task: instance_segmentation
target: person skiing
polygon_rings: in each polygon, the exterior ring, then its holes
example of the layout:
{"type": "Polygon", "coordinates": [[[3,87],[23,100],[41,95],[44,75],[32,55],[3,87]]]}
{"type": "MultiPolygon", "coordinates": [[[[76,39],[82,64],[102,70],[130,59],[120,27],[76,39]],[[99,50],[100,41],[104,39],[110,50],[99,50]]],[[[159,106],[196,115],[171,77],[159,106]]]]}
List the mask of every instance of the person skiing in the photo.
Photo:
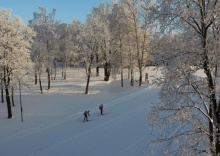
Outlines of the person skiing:
{"type": "Polygon", "coordinates": [[[90,110],[86,111],[82,114],[84,114],[84,118],[83,123],[85,120],[88,121],[88,116],[90,116],[89,111],[90,110]]]}
{"type": "Polygon", "coordinates": [[[101,111],[101,115],[103,115],[103,105],[102,103],[99,107],[100,111],[101,111]]]}

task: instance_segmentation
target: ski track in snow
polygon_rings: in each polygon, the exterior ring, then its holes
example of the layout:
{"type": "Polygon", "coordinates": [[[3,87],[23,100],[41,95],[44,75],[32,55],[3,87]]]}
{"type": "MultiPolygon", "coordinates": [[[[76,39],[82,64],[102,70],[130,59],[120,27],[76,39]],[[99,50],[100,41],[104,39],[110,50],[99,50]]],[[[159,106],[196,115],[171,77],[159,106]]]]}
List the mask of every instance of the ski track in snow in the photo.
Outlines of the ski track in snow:
{"type": "MultiPolygon", "coordinates": [[[[116,117],[108,121],[89,130],[83,132],[77,135],[63,139],[59,141],[57,141],[49,145],[43,147],[35,151],[33,151],[26,155],[27,156],[32,156],[37,155],[42,153],[60,146],[68,142],[69,141],[73,140],[73,139],[84,135],[88,133],[96,130],[104,126],[113,122],[122,116],[123,116],[123,114],[121,115],[116,117]]],[[[105,104],[105,108],[106,106],[110,107],[122,102],[126,101],[144,93],[146,93],[152,87],[148,87],[140,91],[128,95],[113,101],[105,104]]],[[[147,132],[145,135],[140,138],[135,142],[131,144],[131,145],[124,149],[118,154],[120,154],[125,151],[132,147],[133,146],[137,144],[141,141],[146,138],[147,134],[147,132]]],[[[97,109],[95,108],[91,110],[94,111],[97,109]]],[[[142,154],[145,153],[143,150],[142,154]]],[[[63,123],[58,123],[61,124],[63,123]]]]}
{"type": "Polygon", "coordinates": [[[31,156],[39,154],[44,152],[45,151],[56,148],[57,147],[64,144],[69,141],[70,141],[75,138],[82,136],[86,134],[102,127],[112,122],[113,122],[119,118],[117,117],[114,118],[104,123],[89,130],[83,132],[75,136],[69,137],[66,139],[61,140],[53,143],[49,145],[39,149],[36,151],[32,152],[26,156],[31,156]]]}
{"type": "MultiPolygon", "coordinates": [[[[125,152],[127,151],[134,146],[138,144],[138,143],[144,141],[142,140],[146,140],[147,136],[149,135],[147,131],[146,133],[134,142],[132,143],[128,146],[123,149],[118,153],[117,152],[116,156],[121,156],[122,154],[126,155],[123,153],[127,153],[125,152]]],[[[140,153],[139,156],[147,154],[146,153],[146,151],[141,151],[141,155],[140,153]]]]}
{"type": "MultiPolygon", "coordinates": [[[[9,136],[1,139],[0,141],[0,145],[8,143],[11,141],[27,136],[40,132],[46,129],[60,125],[72,120],[75,120],[82,116],[82,113],[84,112],[80,112],[75,114],[74,115],[70,113],[66,116],[62,118],[55,121],[44,124],[41,125],[36,127],[21,131],[20,131],[9,136]]],[[[108,103],[105,103],[105,107],[107,108],[115,105],[133,98],[148,91],[153,87],[151,86],[146,87],[148,88],[143,89],[140,91],[124,96],[118,99],[112,101],[108,103]]],[[[95,107],[89,110],[92,112],[96,112],[97,110],[97,108],[95,107]]],[[[62,142],[66,142],[64,141],[62,141],[57,144],[59,144],[62,142]]],[[[66,139],[69,140],[71,139],[66,139]]],[[[110,121],[112,121],[111,119],[110,121]]]]}

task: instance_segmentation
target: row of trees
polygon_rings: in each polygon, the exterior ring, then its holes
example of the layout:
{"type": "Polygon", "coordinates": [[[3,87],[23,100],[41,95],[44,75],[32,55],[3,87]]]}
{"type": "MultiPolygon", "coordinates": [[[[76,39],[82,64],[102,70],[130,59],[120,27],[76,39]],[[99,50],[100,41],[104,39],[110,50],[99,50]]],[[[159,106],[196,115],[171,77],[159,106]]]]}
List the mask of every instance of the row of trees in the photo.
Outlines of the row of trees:
{"type": "MultiPolygon", "coordinates": [[[[0,41],[1,55],[0,59],[1,63],[2,83],[2,89],[5,88],[6,99],[8,110],[8,118],[12,118],[12,112],[11,105],[13,105],[13,88],[23,80],[28,73],[29,68],[35,70],[35,85],[39,84],[40,92],[43,93],[41,80],[43,74],[46,70],[48,83],[48,91],[50,88],[50,81],[56,79],[56,68],[61,65],[63,79],[66,79],[66,67],[73,66],[84,67],[87,75],[87,82],[85,94],[89,93],[89,84],[91,76],[91,68],[96,68],[96,76],[99,76],[99,67],[104,67],[104,81],[109,81],[111,74],[121,73],[121,85],[123,88],[123,68],[128,68],[129,77],[131,80],[131,85],[134,86],[134,78],[133,73],[134,68],[138,68],[139,72],[139,85],[142,86],[142,72],[150,58],[148,54],[150,48],[149,43],[150,39],[148,27],[146,10],[141,9],[148,4],[144,3],[140,0],[124,0],[120,2],[106,3],[101,4],[97,7],[94,7],[90,15],[88,15],[87,19],[84,23],[74,20],[69,24],[61,22],[55,19],[56,9],[53,9],[51,13],[47,13],[45,8],[39,6],[39,12],[33,12],[33,19],[29,21],[28,25],[23,24],[21,18],[12,14],[11,10],[1,9],[0,15],[1,25],[1,37],[0,41]]],[[[2,93],[2,102],[3,100],[3,91],[2,93]]]]}
{"type": "Polygon", "coordinates": [[[55,15],[55,8],[48,16],[45,8],[39,6],[40,13],[34,12],[34,19],[29,21],[29,26],[38,33],[36,37],[35,37],[32,49],[32,59],[35,64],[35,84],[39,81],[41,93],[43,93],[41,85],[41,77],[42,71],[46,70],[48,74],[48,89],[50,89],[50,77],[54,74],[53,80],[56,76],[56,67],[58,62],[61,62],[63,69],[63,78],[66,79],[66,67],[73,64],[85,67],[87,78],[87,84],[85,93],[88,94],[88,90],[92,67],[96,67],[96,75],[99,76],[99,68],[100,66],[104,67],[104,71],[105,75],[104,80],[109,81],[110,72],[116,71],[121,73],[121,85],[123,88],[123,69],[127,66],[131,81],[131,85],[134,85],[133,69],[138,67],[139,71],[139,85],[142,86],[142,72],[150,58],[148,54],[150,48],[149,43],[150,39],[146,10],[140,9],[147,5],[147,3],[143,3],[141,0],[137,1],[133,0],[125,0],[118,3],[104,3],[97,7],[93,8],[92,13],[87,18],[85,24],[75,20],[69,24],[62,23],[54,19],[55,15]]]}
{"type": "Polygon", "coordinates": [[[45,8],[39,6],[40,12],[35,12],[33,20],[30,20],[29,27],[22,24],[20,18],[11,15],[11,11],[1,9],[0,15],[0,32],[1,36],[0,43],[0,55],[2,79],[4,83],[8,108],[9,108],[9,118],[13,117],[10,108],[9,84],[16,83],[16,79],[25,74],[27,63],[31,63],[30,58],[29,51],[31,51],[31,59],[34,63],[36,85],[39,81],[41,93],[43,93],[41,85],[41,76],[43,71],[47,71],[48,85],[49,90],[51,78],[56,79],[56,70],[57,64],[61,62],[63,70],[63,78],[66,78],[65,68],[70,65],[77,65],[85,68],[87,79],[86,94],[88,93],[91,74],[91,68],[96,67],[96,75],[99,76],[99,67],[104,67],[105,74],[104,80],[108,82],[110,73],[121,72],[121,85],[123,88],[123,69],[128,67],[129,77],[133,86],[134,82],[133,71],[136,67],[139,72],[139,84],[141,87],[142,81],[142,72],[144,68],[151,60],[149,51],[154,58],[154,64],[160,68],[164,76],[155,82],[161,86],[160,96],[161,101],[154,104],[149,114],[149,119],[154,125],[153,127],[161,126],[165,128],[177,128],[181,129],[174,134],[155,141],[158,142],[173,140],[173,150],[167,152],[176,155],[211,155],[215,156],[220,154],[220,125],[219,82],[219,34],[220,27],[219,8],[220,4],[218,0],[158,0],[154,1],[146,0],[120,0],[122,1],[111,3],[104,3],[94,8],[84,24],[75,20],[69,24],[61,23],[55,19],[55,9],[47,15],[45,8]],[[203,71],[204,75],[203,77],[197,75],[198,71],[203,71]],[[33,36],[34,38],[32,46],[31,46],[33,36]]]}

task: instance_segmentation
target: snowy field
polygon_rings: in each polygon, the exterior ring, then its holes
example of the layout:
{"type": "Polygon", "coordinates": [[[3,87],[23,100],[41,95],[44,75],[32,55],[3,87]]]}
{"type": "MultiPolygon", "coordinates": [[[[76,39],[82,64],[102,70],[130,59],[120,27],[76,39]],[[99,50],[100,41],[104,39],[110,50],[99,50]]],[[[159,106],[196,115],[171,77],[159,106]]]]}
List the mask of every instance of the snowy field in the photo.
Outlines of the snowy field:
{"type": "MultiPolygon", "coordinates": [[[[40,94],[38,85],[33,85],[35,81],[31,78],[29,82],[31,89],[22,88],[22,98],[24,122],[21,122],[21,117],[18,92],[15,98],[15,107],[13,107],[13,119],[7,119],[7,113],[6,102],[0,104],[0,156],[29,156],[33,155],[40,156],[133,156],[156,155],[163,155],[163,149],[155,151],[150,149],[148,143],[156,136],[152,136],[150,127],[146,118],[148,109],[152,102],[159,101],[158,96],[159,88],[152,85],[153,76],[160,76],[159,72],[151,70],[153,68],[147,68],[145,72],[149,73],[149,84],[144,83],[142,87],[138,87],[138,82],[136,82],[134,87],[129,86],[129,82],[125,75],[124,86],[122,89],[119,79],[108,82],[103,81],[103,68],[99,77],[95,77],[94,70],[89,89],[89,95],[85,95],[86,77],[84,70],[74,69],[68,69],[67,80],[62,80],[60,70],[56,80],[51,80],[51,88],[48,92],[45,77],[43,83],[44,95],[40,94]],[[83,112],[90,109],[89,122],[83,122],[83,112]],[[100,115],[99,105],[104,103],[104,115],[100,115]]],[[[138,74],[137,72],[134,79],[138,79],[138,74]]]]}

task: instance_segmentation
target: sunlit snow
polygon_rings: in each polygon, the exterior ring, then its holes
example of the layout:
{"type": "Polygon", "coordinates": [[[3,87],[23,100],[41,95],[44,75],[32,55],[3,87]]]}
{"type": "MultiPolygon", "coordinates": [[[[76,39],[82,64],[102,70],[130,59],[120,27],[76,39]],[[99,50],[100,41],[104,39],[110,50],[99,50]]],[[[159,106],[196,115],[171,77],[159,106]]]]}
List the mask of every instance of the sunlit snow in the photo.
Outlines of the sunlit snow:
{"type": "MultiPolygon", "coordinates": [[[[47,82],[44,77],[43,84],[44,94],[40,94],[38,85],[33,85],[35,80],[31,79],[28,83],[31,85],[30,89],[22,87],[22,99],[24,122],[21,121],[20,104],[17,90],[15,98],[16,107],[13,107],[13,119],[7,119],[7,113],[6,102],[1,104],[0,115],[0,156],[28,156],[32,155],[41,156],[133,156],[154,155],[161,154],[164,149],[155,151],[149,146],[149,142],[157,137],[151,134],[151,128],[147,120],[147,112],[152,103],[159,100],[158,95],[159,88],[151,84],[155,76],[160,76],[159,72],[147,69],[145,70],[149,75],[150,84],[145,83],[140,88],[135,81],[135,86],[131,87],[126,75],[124,81],[124,88],[121,87],[119,76],[117,80],[112,80],[108,82],[103,81],[103,71],[98,78],[95,75],[95,70],[91,79],[89,90],[89,95],[84,94],[86,83],[86,76],[83,69],[68,69],[67,80],[62,80],[60,69],[56,80],[51,80],[51,90],[47,91],[47,82]],[[89,122],[83,122],[83,112],[90,109],[89,122]],[[104,115],[100,115],[100,111],[98,108],[100,104],[104,104],[104,115]]],[[[135,73],[135,79],[138,80],[138,73],[135,73]]]]}

